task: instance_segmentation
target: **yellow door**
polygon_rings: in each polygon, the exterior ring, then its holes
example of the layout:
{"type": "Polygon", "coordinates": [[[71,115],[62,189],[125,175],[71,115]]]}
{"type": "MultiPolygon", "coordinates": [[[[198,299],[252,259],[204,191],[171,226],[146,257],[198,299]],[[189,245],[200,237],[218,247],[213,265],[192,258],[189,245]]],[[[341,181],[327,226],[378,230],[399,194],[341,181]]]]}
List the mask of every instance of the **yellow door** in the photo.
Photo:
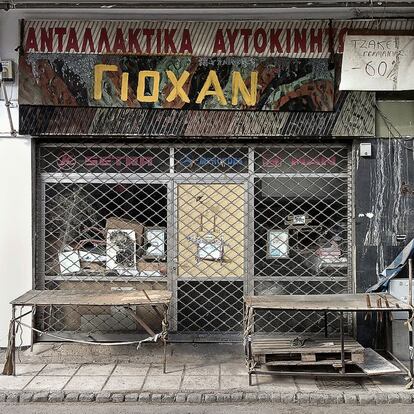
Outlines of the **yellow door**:
{"type": "Polygon", "coordinates": [[[237,184],[179,184],[178,192],[178,277],[222,277],[244,277],[244,198],[245,190],[243,185],[237,184]]]}

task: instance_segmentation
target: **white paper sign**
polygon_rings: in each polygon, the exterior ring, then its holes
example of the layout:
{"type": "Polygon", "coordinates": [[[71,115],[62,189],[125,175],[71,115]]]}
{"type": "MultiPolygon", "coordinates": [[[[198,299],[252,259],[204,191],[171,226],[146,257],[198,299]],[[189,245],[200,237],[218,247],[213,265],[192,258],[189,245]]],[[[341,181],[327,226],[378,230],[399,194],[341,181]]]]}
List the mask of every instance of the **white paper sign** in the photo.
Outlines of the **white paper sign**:
{"type": "Polygon", "coordinates": [[[340,90],[383,91],[410,90],[414,90],[414,36],[366,35],[347,35],[345,39],[341,75],[340,90]]]}

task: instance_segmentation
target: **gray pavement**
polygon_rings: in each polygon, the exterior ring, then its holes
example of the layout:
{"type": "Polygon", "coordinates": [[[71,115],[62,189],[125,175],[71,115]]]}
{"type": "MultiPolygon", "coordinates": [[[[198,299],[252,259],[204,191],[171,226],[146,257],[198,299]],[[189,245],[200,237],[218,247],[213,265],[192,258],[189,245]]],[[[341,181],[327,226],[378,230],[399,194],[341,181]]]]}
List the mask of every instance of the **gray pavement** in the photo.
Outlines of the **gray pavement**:
{"type": "Polygon", "coordinates": [[[167,373],[163,374],[161,362],[162,348],[149,345],[138,351],[134,347],[119,351],[89,347],[72,347],[68,345],[38,344],[32,353],[28,350],[21,353],[17,365],[17,376],[0,376],[0,402],[73,402],[109,402],[170,403],[251,402],[278,402],[302,404],[359,404],[363,406],[371,404],[394,404],[414,402],[414,392],[405,390],[405,381],[403,377],[379,377],[361,380],[295,377],[283,377],[276,375],[258,375],[253,377],[253,386],[248,386],[248,378],[241,345],[199,344],[195,346],[184,344],[169,345],[167,373]]]}
{"type": "Polygon", "coordinates": [[[156,404],[146,405],[138,405],[129,404],[115,405],[75,404],[0,404],[0,413],[5,414],[11,413],[16,414],[68,414],[84,412],[88,412],[88,414],[109,414],[113,413],[122,414],[190,414],[248,414],[252,413],[269,414],[379,414],[411,414],[413,411],[413,407],[409,405],[381,406],[354,406],[350,405],[344,406],[301,406],[289,404],[228,404],[194,405],[183,404],[165,405],[156,404]]]}
{"type": "Polygon", "coordinates": [[[377,392],[404,391],[404,379],[395,377],[360,381],[319,379],[298,377],[283,377],[275,375],[254,375],[252,387],[248,385],[248,376],[243,361],[222,363],[213,361],[183,364],[171,363],[167,365],[167,373],[163,374],[162,365],[151,363],[110,363],[106,364],[98,363],[81,364],[71,363],[18,363],[16,376],[8,376],[0,375],[0,391],[13,391],[36,392],[44,391],[87,392],[122,392],[126,393],[153,392],[204,392],[217,391],[232,392],[236,391],[255,392],[308,392],[348,390],[362,392],[377,392]]]}

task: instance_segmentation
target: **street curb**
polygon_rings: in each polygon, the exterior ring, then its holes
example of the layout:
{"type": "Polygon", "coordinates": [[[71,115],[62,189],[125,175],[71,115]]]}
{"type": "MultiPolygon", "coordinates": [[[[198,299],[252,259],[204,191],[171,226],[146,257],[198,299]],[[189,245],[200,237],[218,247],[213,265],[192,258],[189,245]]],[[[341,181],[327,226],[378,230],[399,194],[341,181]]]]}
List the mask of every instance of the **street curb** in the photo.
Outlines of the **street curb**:
{"type": "Polygon", "coordinates": [[[129,391],[123,392],[82,392],[44,391],[33,393],[25,391],[0,391],[0,402],[27,403],[46,402],[50,403],[75,402],[113,403],[132,402],[139,404],[153,403],[158,404],[184,403],[193,404],[231,403],[240,403],[271,402],[277,404],[291,403],[301,405],[334,405],[338,404],[359,405],[414,404],[414,393],[406,391],[397,393],[375,392],[347,393],[335,391],[313,392],[250,392],[233,390],[226,392],[170,392],[166,393],[154,392],[133,393],[129,391]]]}

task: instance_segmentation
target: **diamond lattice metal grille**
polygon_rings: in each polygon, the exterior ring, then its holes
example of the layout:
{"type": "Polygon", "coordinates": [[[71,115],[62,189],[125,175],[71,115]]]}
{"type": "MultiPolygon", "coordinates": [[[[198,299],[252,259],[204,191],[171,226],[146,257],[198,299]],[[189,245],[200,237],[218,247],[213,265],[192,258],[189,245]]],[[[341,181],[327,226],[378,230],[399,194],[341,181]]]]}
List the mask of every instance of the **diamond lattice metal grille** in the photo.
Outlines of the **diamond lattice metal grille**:
{"type": "MultiPolygon", "coordinates": [[[[231,144],[185,145],[115,143],[107,144],[39,144],[38,155],[39,177],[36,288],[101,290],[122,289],[172,289],[173,299],[170,314],[171,329],[180,333],[241,332],[243,294],[309,294],[346,292],[350,290],[350,168],[348,147],[336,144],[235,145],[231,144]]],[[[37,310],[37,323],[43,330],[104,338],[135,334],[140,327],[119,307],[75,308],[52,306],[37,310]]],[[[320,316],[313,314],[265,312],[256,318],[256,329],[264,331],[320,331],[323,327],[320,316]]],[[[337,321],[333,314],[328,318],[330,330],[337,330],[337,321]]],[[[135,310],[155,324],[149,310],[135,310]]]]}

